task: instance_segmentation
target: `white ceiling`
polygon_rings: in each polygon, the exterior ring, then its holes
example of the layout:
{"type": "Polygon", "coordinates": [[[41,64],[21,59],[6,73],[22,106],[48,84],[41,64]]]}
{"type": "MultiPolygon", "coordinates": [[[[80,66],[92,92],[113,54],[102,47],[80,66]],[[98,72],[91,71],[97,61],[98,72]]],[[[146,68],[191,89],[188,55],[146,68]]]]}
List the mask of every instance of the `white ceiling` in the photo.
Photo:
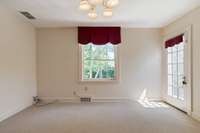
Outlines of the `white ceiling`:
{"type": "Polygon", "coordinates": [[[99,16],[97,20],[92,20],[87,17],[87,13],[79,10],[79,0],[0,0],[0,4],[19,11],[27,11],[37,18],[36,20],[29,21],[37,27],[57,27],[92,26],[112,26],[135,27],[161,27],[166,25],[172,22],[198,6],[200,6],[200,0],[120,0],[120,5],[114,9],[114,16],[111,18],[106,18],[99,16]]]}

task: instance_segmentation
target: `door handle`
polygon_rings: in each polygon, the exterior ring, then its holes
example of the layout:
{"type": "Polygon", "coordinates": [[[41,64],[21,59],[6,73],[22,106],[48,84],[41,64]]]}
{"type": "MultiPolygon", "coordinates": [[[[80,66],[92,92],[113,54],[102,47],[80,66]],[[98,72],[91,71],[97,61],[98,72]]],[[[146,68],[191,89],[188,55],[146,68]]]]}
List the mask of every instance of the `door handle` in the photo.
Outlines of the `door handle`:
{"type": "Polygon", "coordinates": [[[187,85],[186,77],[184,75],[183,80],[182,84],[184,85],[187,85]]]}
{"type": "Polygon", "coordinates": [[[187,82],[185,81],[181,82],[184,84],[182,85],[187,85],[187,82]]]}

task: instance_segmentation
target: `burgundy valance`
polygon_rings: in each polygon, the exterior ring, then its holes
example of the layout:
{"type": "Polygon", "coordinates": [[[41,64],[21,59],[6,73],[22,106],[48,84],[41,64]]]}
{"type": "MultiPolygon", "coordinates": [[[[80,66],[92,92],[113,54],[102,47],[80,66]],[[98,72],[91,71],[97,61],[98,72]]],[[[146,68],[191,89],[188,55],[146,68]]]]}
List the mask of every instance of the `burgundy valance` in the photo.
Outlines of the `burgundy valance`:
{"type": "Polygon", "coordinates": [[[104,45],[108,43],[110,43],[114,45],[116,45],[121,43],[121,28],[119,27],[78,27],[78,43],[84,45],[88,45],[86,44],[92,43],[96,45],[104,45]]]}
{"type": "Polygon", "coordinates": [[[166,41],[165,44],[165,48],[172,47],[176,45],[181,43],[182,41],[183,43],[183,38],[184,34],[180,34],[182,35],[179,35],[166,41]]]}

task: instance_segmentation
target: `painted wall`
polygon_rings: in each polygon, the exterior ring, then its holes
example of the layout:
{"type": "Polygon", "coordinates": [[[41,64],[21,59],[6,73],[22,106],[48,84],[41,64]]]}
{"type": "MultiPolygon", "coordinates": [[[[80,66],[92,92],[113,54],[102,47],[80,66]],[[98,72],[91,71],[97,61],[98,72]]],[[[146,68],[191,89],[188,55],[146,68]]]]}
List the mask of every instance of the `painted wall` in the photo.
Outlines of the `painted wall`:
{"type": "MultiPolygon", "coordinates": [[[[193,57],[192,62],[193,76],[192,74],[193,84],[193,108],[194,110],[193,115],[200,120],[200,82],[200,44],[200,8],[197,9],[188,14],[171,24],[167,26],[163,29],[163,34],[169,34],[178,30],[183,29],[190,25],[192,25],[192,52],[193,50],[192,57],[193,57]]],[[[167,91],[165,90],[164,90],[165,92],[167,91]]],[[[165,86],[164,88],[166,88],[165,86]]]]}
{"type": "Polygon", "coordinates": [[[0,121],[24,109],[32,104],[32,96],[36,96],[36,54],[35,50],[36,42],[35,29],[31,25],[26,22],[22,21],[20,18],[21,15],[15,13],[0,6],[0,18],[4,18],[0,20],[0,121]]]}
{"type": "Polygon", "coordinates": [[[120,81],[117,83],[80,83],[78,80],[78,72],[79,68],[78,57],[78,53],[79,51],[77,41],[77,28],[66,28],[60,29],[37,29],[37,65],[38,93],[40,97],[48,99],[62,98],[70,99],[74,99],[73,92],[75,90],[78,94],[85,95],[90,95],[97,99],[128,99],[126,98],[138,99],[145,89],[148,97],[157,99],[160,98],[161,86],[161,38],[159,29],[122,29],[122,44],[119,48],[120,66],[120,81]],[[84,90],[85,85],[88,87],[88,91],[86,93],[84,90]]]}

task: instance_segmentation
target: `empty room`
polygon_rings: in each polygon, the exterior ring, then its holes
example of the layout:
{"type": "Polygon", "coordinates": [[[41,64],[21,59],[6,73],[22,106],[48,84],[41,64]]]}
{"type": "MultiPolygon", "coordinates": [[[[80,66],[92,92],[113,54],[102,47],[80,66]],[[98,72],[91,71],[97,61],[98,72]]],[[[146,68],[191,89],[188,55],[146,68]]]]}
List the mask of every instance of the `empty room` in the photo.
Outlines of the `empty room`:
{"type": "Polygon", "coordinates": [[[200,0],[0,0],[0,133],[200,133],[200,0]]]}

